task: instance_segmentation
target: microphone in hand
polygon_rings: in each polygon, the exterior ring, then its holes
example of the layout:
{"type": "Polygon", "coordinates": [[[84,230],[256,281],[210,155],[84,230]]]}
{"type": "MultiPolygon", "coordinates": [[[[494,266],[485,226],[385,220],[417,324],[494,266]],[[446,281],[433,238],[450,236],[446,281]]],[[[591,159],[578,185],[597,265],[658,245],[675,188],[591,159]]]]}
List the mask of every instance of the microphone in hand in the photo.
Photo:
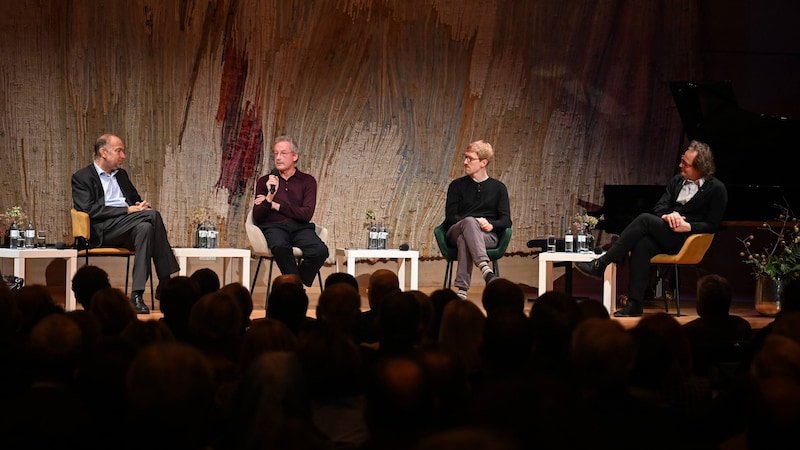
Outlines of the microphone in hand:
{"type": "MultiPolygon", "coordinates": [[[[279,176],[279,172],[277,168],[273,168],[270,172],[269,175],[279,176]]],[[[276,191],[276,185],[270,185],[270,194],[274,195],[276,191]]]]}

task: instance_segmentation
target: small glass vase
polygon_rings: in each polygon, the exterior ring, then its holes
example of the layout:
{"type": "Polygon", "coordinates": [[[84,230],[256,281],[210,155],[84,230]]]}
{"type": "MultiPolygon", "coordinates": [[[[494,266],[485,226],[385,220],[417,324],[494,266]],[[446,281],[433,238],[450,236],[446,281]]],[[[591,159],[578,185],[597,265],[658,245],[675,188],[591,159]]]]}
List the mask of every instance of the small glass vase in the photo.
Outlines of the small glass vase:
{"type": "Polygon", "coordinates": [[[781,311],[781,301],[786,281],[784,278],[775,279],[768,276],[761,275],[757,279],[755,297],[755,309],[761,315],[769,317],[774,317],[781,311]]]}

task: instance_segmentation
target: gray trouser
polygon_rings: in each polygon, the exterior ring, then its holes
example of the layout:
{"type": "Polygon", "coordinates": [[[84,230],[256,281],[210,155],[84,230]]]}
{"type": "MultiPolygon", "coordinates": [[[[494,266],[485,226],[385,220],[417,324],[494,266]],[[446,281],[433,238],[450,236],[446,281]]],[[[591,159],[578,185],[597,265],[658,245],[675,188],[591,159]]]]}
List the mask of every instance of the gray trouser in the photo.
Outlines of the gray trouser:
{"type": "Polygon", "coordinates": [[[122,246],[135,251],[133,273],[132,291],[144,291],[148,277],[151,261],[155,265],[157,279],[161,282],[170,278],[171,274],[179,271],[179,266],[169,243],[166,230],[160,212],[153,210],[145,210],[120,216],[105,223],[103,246],[122,246]]]}
{"type": "Polygon", "coordinates": [[[471,284],[473,266],[477,266],[484,262],[490,262],[485,249],[497,247],[498,239],[494,233],[482,231],[476,218],[467,217],[450,227],[446,234],[446,238],[449,243],[456,246],[458,251],[458,265],[455,283],[456,289],[468,290],[471,284]]]}

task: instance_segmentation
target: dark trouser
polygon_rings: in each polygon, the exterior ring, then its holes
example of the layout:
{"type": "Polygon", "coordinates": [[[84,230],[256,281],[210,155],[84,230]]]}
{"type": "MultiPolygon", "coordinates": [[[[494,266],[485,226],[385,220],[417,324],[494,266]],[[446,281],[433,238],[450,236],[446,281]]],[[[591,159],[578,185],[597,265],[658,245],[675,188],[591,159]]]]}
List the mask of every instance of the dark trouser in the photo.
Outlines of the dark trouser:
{"type": "Polygon", "coordinates": [[[258,226],[264,234],[271,252],[282,274],[297,274],[305,285],[310,287],[329,254],[328,248],[315,232],[315,227],[313,223],[306,224],[270,224],[258,226]],[[299,265],[293,253],[293,246],[302,249],[303,256],[299,265]]]}
{"type": "Polygon", "coordinates": [[[482,231],[476,218],[468,217],[456,223],[449,228],[446,234],[447,241],[458,248],[458,264],[455,283],[456,289],[468,290],[471,284],[471,276],[473,267],[489,260],[486,249],[498,247],[498,238],[494,233],[482,231]]]}
{"type": "Polygon", "coordinates": [[[683,233],[676,233],[670,229],[669,224],[656,215],[645,213],[639,215],[625,228],[605,255],[604,262],[612,262],[619,263],[630,254],[629,265],[629,287],[628,298],[638,301],[642,301],[649,280],[650,260],[654,255],[662,253],[675,254],[679,251],[687,235],[683,233]]]}
{"type": "Polygon", "coordinates": [[[132,291],[144,291],[148,277],[151,261],[155,266],[159,283],[169,279],[172,274],[179,271],[179,266],[167,237],[167,233],[160,213],[155,210],[144,210],[108,220],[104,223],[103,241],[101,246],[121,246],[135,251],[134,261],[132,291]]]}

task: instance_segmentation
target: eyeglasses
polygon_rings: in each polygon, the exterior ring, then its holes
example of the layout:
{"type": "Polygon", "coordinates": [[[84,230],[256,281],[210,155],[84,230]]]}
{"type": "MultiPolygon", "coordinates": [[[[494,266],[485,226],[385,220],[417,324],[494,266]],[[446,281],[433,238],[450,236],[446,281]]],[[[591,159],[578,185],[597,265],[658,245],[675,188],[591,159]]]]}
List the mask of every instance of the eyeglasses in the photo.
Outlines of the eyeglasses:
{"type": "Polygon", "coordinates": [[[482,159],[478,157],[476,157],[474,158],[467,155],[464,155],[464,160],[469,161],[467,162],[479,161],[482,159]]]}
{"type": "Polygon", "coordinates": [[[684,158],[681,158],[680,162],[680,166],[687,167],[694,167],[693,163],[691,163],[687,162],[684,158]]]}
{"type": "Polygon", "coordinates": [[[273,152],[273,156],[277,157],[278,156],[284,157],[288,157],[292,155],[292,152],[273,152]]]}

